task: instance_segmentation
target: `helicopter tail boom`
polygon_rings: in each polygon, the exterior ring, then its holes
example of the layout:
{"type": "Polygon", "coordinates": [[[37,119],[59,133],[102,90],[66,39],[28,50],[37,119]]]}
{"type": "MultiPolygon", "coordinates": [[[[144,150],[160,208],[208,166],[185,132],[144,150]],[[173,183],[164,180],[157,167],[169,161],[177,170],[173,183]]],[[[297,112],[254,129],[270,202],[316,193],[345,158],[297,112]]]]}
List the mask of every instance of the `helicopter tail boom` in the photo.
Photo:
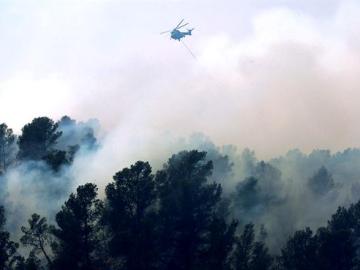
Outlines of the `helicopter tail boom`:
{"type": "Polygon", "coordinates": [[[194,28],[190,29],[188,29],[188,35],[192,35],[192,30],[193,32],[194,28]]]}

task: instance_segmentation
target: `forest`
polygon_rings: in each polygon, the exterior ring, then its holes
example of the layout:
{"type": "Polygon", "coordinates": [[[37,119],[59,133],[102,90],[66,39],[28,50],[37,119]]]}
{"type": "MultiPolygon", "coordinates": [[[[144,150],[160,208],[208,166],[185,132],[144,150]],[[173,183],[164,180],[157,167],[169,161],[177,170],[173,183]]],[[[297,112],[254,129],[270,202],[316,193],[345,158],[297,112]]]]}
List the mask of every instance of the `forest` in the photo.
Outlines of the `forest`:
{"type": "Polygon", "coordinates": [[[282,156],[265,161],[257,159],[253,151],[245,148],[241,153],[232,145],[218,147],[204,135],[196,134],[186,141],[182,141],[172,148],[173,153],[164,159],[161,166],[152,166],[150,161],[137,161],[126,167],[112,172],[113,178],[100,188],[96,179],[84,179],[85,183],[76,186],[73,173],[77,160],[102,150],[102,139],[97,136],[98,123],[94,121],[78,122],[65,115],[58,122],[46,117],[37,117],[24,126],[18,136],[4,123],[0,125],[0,251],[0,269],[29,270],[41,269],[62,270],[94,270],[111,269],[118,270],[271,270],[347,270],[360,269],[359,253],[360,233],[360,149],[348,149],[336,153],[317,149],[307,155],[295,149],[282,156]]]}

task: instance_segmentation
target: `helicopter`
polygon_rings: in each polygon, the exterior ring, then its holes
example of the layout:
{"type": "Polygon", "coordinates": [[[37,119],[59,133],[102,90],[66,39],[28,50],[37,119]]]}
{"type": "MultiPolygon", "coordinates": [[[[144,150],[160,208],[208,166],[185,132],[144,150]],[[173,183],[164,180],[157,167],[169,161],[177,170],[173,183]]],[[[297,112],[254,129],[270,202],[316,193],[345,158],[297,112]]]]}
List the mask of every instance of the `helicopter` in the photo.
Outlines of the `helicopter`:
{"type": "Polygon", "coordinates": [[[176,40],[180,41],[183,38],[188,35],[192,35],[192,30],[193,32],[194,28],[190,29],[187,29],[189,30],[185,32],[181,32],[179,29],[189,24],[190,23],[186,23],[182,25],[180,24],[182,24],[184,20],[183,18],[180,22],[174,29],[166,31],[159,33],[162,34],[169,33],[170,31],[170,38],[176,40]]]}

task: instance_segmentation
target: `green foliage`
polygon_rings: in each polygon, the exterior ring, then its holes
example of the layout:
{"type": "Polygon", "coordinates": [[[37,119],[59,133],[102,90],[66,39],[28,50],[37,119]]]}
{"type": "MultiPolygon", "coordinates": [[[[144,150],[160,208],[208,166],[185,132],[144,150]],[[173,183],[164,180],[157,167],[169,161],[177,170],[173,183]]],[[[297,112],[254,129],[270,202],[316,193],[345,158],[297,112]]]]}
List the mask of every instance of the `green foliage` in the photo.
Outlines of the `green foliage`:
{"type": "Polygon", "coordinates": [[[18,246],[18,244],[10,240],[10,233],[4,230],[4,226],[6,221],[4,208],[0,206],[0,268],[1,270],[10,269],[14,266],[18,257],[17,257],[16,253],[18,246]]]}
{"type": "Polygon", "coordinates": [[[62,207],[60,212],[56,216],[56,221],[58,228],[53,228],[53,235],[57,238],[58,242],[52,245],[55,256],[54,265],[54,269],[92,270],[97,268],[99,261],[96,255],[96,250],[99,246],[98,231],[98,224],[102,209],[102,204],[97,198],[97,187],[93,184],[89,183],[78,187],[76,194],[71,194],[69,198],[62,207]]]}
{"type": "Polygon", "coordinates": [[[50,167],[56,172],[61,168],[61,166],[70,164],[72,160],[71,161],[72,157],[68,157],[68,153],[66,151],[58,150],[52,150],[43,158],[50,167]]]}
{"type": "Polygon", "coordinates": [[[250,267],[251,261],[252,251],[254,243],[255,236],[253,224],[250,224],[246,225],[242,233],[237,242],[235,254],[234,259],[234,268],[237,270],[249,270],[251,266],[250,267]]]}
{"type": "Polygon", "coordinates": [[[19,158],[26,160],[40,160],[47,156],[53,148],[61,134],[58,130],[58,124],[54,123],[54,121],[49,118],[45,117],[41,117],[33,119],[31,123],[25,125],[22,129],[22,133],[19,138],[18,142],[19,148],[19,158]]]}
{"type": "Polygon", "coordinates": [[[109,184],[106,188],[106,206],[103,221],[109,228],[110,238],[109,244],[110,254],[114,257],[124,261],[125,269],[134,270],[153,269],[155,261],[154,254],[155,236],[154,232],[155,220],[154,204],[156,199],[154,178],[152,174],[150,165],[146,162],[138,161],[136,164],[115,174],[113,183],[109,184]]]}
{"type": "Polygon", "coordinates": [[[280,265],[280,269],[289,270],[351,270],[358,266],[356,247],[356,241],[352,230],[345,227],[339,226],[335,228],[329,226],[326,228],[319,228],[315,236],[309,228],[301,231],[297,231],[289,240],[286,245],[282,250],[282,253],[279,259],[280,265]]]}
{"type": "Polygon", "coordinates": [[[209,230],[204,248],[200,256],[199,263],[201,269],[214,270],[226,270],[231,268],[231,254],[233,250],[235,241],[235,234],[238,223],[235,221],[233,221],[228,225],[224,218],[218,216],[214,216],[212,221],[209,227],[209,230]]]}
{"type": "Polygon", "coordinates": [[[316,194],[323,195],[327,193],[332,189],[333,189],[335,185],[332,176],[323,165],[308,181],[308,185],[312,191],[316,194]]]}
{"type": "Polygon", "coordinates": [[[93,120],[90,120],[86,123],[80,122],[78,123],[74,120],[67,116],[63,116],[57,123],[60,131],[62,132],[62,136],[59,139],[58,143],[61,150],[65,150],[69,147],[82,147],[86,150],[92,150],[96,149],[97,145],[97,140],[95,134],[94,128],[96,127],[97,122],[93,120]]]}
{"type": "Polygon", "coordinates": [[[238,220],[242,226],[244,226],[249,223],[254,223],[252,222],[260,223],[259,219],[274,206],[278,205],[286,199],[283,192],[283,184],[281,180],[281,174],[280,170],[268,163],[261,161],[256,166],[252,167],[251,176],[247,177],[236,185],[236,190],[233,195],[233,208],[242,219],[238,220]]]}
{"type": "Polygon", "coordinates": [[[23,232],[23,236],[20,239],[20,241],[23,245],[32,247],[31,253],[35,256],[41,252],[51,267],[52,262],[46,250],[51,240],[50,234],[50,230],[45,217],[41,218],[38,214],[34,213],[28,221],[29,227],[21,227],[21,231],[23,232]]]}
{"type": "Polygon", "coordinates": [[[259,241],[255,241],[255,232],[253,224],[247,224],[244,228],[243,232],[238,238],[236,242],[236,248],[234,253],[233,264],[233,269],[238,270],[266,270],[271,269],[273,261],[272,257],[269,255],[268,251],[263,242],[259,241]]]}
{"type": "Polygon", "coordinates": [[[286,245],[281,252],[280,263],[281,269],[296,270],[317,270],[317,253],[318,245],[316,239],[313,235],[313,233],[310,228],[306,228],[305,230],[297,231],[288,241],[286,245]]]}
{"type": "Polygon", "coordinates": [[[210,232],[212,223],[214,219],[216,208],[221,199],[221,186],[215,183],[208,183],[208,178],[211,174],[212,168],[212,161],[206,161],[206,153],[195,151],[185,151],[171,157],[163,169],[158,172],[156,176],[157,187],[159,194],[159,220],[161,264],[160,269],[188,269],[186,270],[197,269],[201,264],[200,259],[203,251],[209,243],[209,239],[207,236],[210,232]]]}
{"type": "Polygon", "coordinates": [[[317,233],[318,254],[317,253],[318,261],[318,270],[342,270],[353,269],[355,266],[356,255],[356,251],[354,247],[354,239],[352,236],[352,230],[341,229],[336,231],[331,231],[326,228],[320,228],[317,233]]]}
{"type": "Polygon", "coordinates": [[[268,249],[267,248],[263,242],[257,241],[259,242],[255,242],[253,248],[252,252],[251,269],[254,270],[265,270],[272,269],[273,262],[273,258],[269,253],[268,249]]]}
{"type": "Polygon", "coordinates": [[[256,206],[260,203],[262,202],[262,200],[261,196],[258,191],[259,191],[258,182],[259,180],[254,177],[251,177],[247,178],[236,186],[236,193],[235,202],[238,208],[243,209],[250,209],[256,206]]]}
{"type": "Polygon", "coordinates": [[[16,137],[13,133],[12,129],[8,128],[8,127],[5,123],[1,123],[3,124],[0,124],[0,172],[4,172],[9,164],[11,164],[15,158],[15,143],[16,137]]]}
{"type": "MultiPolygon", "coordinates": [[[[262,227],[258,232],[250,221],[257,221],[260,212],[266,212],[271,206],[282,202],[281,173],[276,167],[264,162],[254,163],[249,152],[247,157],[249,177],[237,185],[234,196],[224,196],[216,174],[212,175],[213,163],[204,151],[182,151],[171,157],[163,167],[154,175],[148,162],[139,161],[115,174],[111,183],[106,186],[104,201],[98,200],[96,184],[81,185],[72,193],[56,215],[56,226],[48,225],[45,218],[33,213],[26,226],[20,228],[23,234],[20,240],[29,256],[25,258],[17,254],[18,244],[10,240],[10,234],[4,229],[5,221],[4,209],[0,207],[0,270],[46,270],[98,270],[102,269],[125,270],[248,270],[360,270],[360,202],[347,208],[341,206],[325,226],[313,231],[307,227],[292,234],[275,260],[264,243],[267,234],[262,227]],[[240,212],[239,221],[233,220],[229,213],[229,207],[236,207],[240,212]],[[238,223],[244,229],[239,232],[238,223]]],[[[60,175],[61,165],[70,164],[83,139],[90,145],[95,145],[93,133],[84,133],[72,130],[78,124],[65,116],[60,122],[64,131],[76,143],[72,148],[64,140],[60,149],[56,143],[61,134],[52,120],[45,118],[37,118],[23,128],[23,134],[19,139],[20,155],[21,160],[45,160],[50,167],[60,175]]],[[[308,186],[316,195],[324,195],[335,187],[331,174],[322,166],[308,182],[308,186]]],[[[14,144],[16,138],[3,123],[0,127],[0,150],[6,139],[7,145],[14,144]]],[[[228,158],[213,153],[211,158],[216,158],[219,175],[226,175],[224,171],[232,169],[228,158]]]]}
{"type": "Polygon", "coordinates": [[[14,269],[15,270],[44,270],[44,269],[41,265],[41,261],[38,259],[34,253],[30,252],[29,256],[26,260],[22,257],[19,258],[14,269]]]}

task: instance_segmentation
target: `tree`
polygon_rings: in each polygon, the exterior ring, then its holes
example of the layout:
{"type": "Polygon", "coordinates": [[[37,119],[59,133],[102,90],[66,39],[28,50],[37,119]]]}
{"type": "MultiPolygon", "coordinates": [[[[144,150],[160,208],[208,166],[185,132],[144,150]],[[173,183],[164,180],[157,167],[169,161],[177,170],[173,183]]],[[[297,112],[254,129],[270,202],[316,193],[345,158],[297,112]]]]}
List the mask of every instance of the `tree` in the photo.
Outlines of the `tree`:
{"type": "Polygon", "coordinates": [[[22,129],[22,133],[19,138],[18,142],[19,148],[19,158],[25,160],[40,160],[46,157],[50,152],[56,144],[58,139],[62,133],[58,129],[58,124],[53,122],[54,121],[46,117],[40,117],[33,119],[31,123],[25,125],[22,129]]]}
{"type": "Polygon", "coordinates": [[[16,252],[18,247],[18,244],[10,240],[10,233],[4,230],[4,226],[6,221],[4,208],[1,205],[0,210],[0,269],[3,270],[11,269],[11,268],[15,263],[18,258],[18,256],[16,256],[16,252]]]}
{"type": "Polygon", "coordinates": [[[15,270],[41,270],[45,269],[41,267],[41,262],[32,251],[30,253],[27,259],[25,261],[25,258],[21,257],[18,258],[16,265],[14,269],[15,270]]]}
{"type": "Polygon", "coordinates": [[[225,219],[218,216],[214,217],[209,227],[209,232],[206,240],[206,244],[203,253],[200,257],[200,265],[201,269],[212,270],[225,270],[230,269],[231,265],[231,258],[230,256],[233,250],[234,245],[235,241],[235,233],[238,223],[234,220],[227,226],[225,219]]]}
{"type": "Polygon", "coordinates": [[[321,261],[320,263],[322,268],[318,269],[360,269],[359,256],[360,222],[360,201],[355,204],[350,205],[348,208],[340,207],[338,209],[328,222],[327,228],[319,228],[317,235],[319,243],[319,257],[321,261]]]}
{"type": "Polygon", "coordinates": [[[96,120],[90,120],[84,123],[82,122],[77,122],[68,116],[63,116],[60,121],[57,122],[60,130],[62,134],[61,138],[59,138],[58,145],[60,150],[66,150],[70,147],[74,147],[77,146],[80,150],[80,147],[86,150],[92,150],[96,149],[97,145],[97,140],[95,136],[95,131],[97,124],[98,124],[96,120]]]}
{"type": "Polygon", "coordinates": [[[234,210],[236,210],[238,216],[242,218],[240,220],[242,227],[249,223],[253,222],[257,223],[261,218],[272,206],[280,204],[285,198],[283,184],[281,180],[281,174],[280,170],[268,163],[261,161],[252,169],[253,176],[247,177],[236,185],[236,190],[233,196],[234,202],[234,210]]]}
{"type": "Polygon", "coordinates": [[[254,270],[267,270],[272,269],[273,262],[274,260],[272,256],[269,253],[268,249],[263,242],[257,241],[259,242],[255,242],[253,249],[253,254],[251,264],[251,269],[254,270]]]}
{"type": "Polygon", "coordinates": [[[242,172],[242,176],[245,178],[249,177],[254,175],[257,162],[256,155],[255,157],[255,152],[247,148],[245,148],[242,152],[240,158],[239,167],[240,165],[240,171],[242,172]]]}
{"type": "Polygon", "coordinates": [[[320,195],[324,195],[328,193],[331,189],[333,189],[335,185],[332,176],[323,165],[308,181],[308,185],[311,190],[316,194],[320,195]]]}
{"type": "Polygon", "coordinates": [[[68,157],[68,155],[66,151],[58,150],[52,150],[43,158],[46,162],[52,169],[53,171],[58,172],[63,165],[69,165],[72,161],[72,156],[68,157]]]}
{"type": "Polygon", "coordinates": [[[213,221],[215,210],[221,199],[221,185],[214,183],[208,183],[208,178],[211,174],[212,170],[212,161],[206,161],[206,152],[191,151],[184,151],[172,156],[162,170],[158,171],[156,178],[157,187],[159,194],[159,223],[161,262],[160,269],[187,270],[195,269],[201,265],[200,259],[203,251],[208,243],[208,238],[206,237],[210,232],[210,227],[213,221]]]}
{"type": "Polygon", "coordinates": [[[280,269],[293,270],[354,270],[359,265],[358,260],[357,253],[359,237],[358,236],[359,219],[358,204],[352,205],[347,209],[341,206],[328,222],[328,227],[320,227],[315,235],[309,228],[301,231],[297,231],[288,241],[286,245],[282,250],[280,258],[280,269]]]}
{"type": "Polygon", "coordinates": [[[269,255],[268,250],[263,242],[259,241],[255,241],[255,236],[254,225],[250,223],[250,224],[245,225],[244,229],[242,233],[238,238],[236,242],[236,248],[234,253],[233,264],[233,270],[266,270],[271,269],[273,262],[273,258],[269,255]]]}
{"type": "Polygon", "coordinates": [[[317,255],[318,245],[317,239],[313,235],[313,233],[309,227],[304,230],[296,231],[292,237],[291,236],[283,249],[282,248],[280,259],[279,257],[280,265],[281,269],[292,270],[318,270],[318,259],[317,255]]]}
{"type": "Polygon", "coordinates": [[[356,249],[354,243],[353,235],[351,230],[343,230],[331,231],[326,228],[320,228],[317,233],[317,240],[319,245],[318,252],[318,265],[317,269],[322,270],[352,270],[356,265],[356,256],[357,258],[356,249]]]}
{"type": "Polygon", "coordinates": [[[53,233],[56,237],[58,242],[52,246],[55,255],[54,266],[55,269],[92,270],[96,268],[100,262],[96,255],[97,248],[99,248],[98,229],[97,225],[100,217],[102,208],[101,201],[97,199],[97,189],[96,185],[88,183],[77,188],[76,194],[72,193],[69,198],[62,207],[60,212],[56,213],[56,220],[58,228],[53,228],[53,233]]]}
{"type": "Polygon", "coordinates": [[[234,268],[237,270],[249,270],[250,268],[251,254],[253,246],[254,238],[255,238],[253,224],[249,224],[247,225],[246,225],[243,232],[239,238],[237,242],[234,258],[234,268]]]}
{"type": "Polygon", "coordinates": [[[12,129],[8,128],[8,127],[5,123],[1,123],[3,124],[0,124],[0,172],[2,171],[6,171],[7,166],[15,159],[15,148],[16,150],[15,143],[16,137],[13,133],[12,129]]]}
{"type": "Polygon", "coordinates": [[[235,201],[236,207],[240,209],[245,211],[249,211],[253,208],[257,206],[258,204],[262,203],[263,199],[259,193],[260,188],[259,187],[259,180],[254,177],[249,177],[242,181],[237,184],[236,189],[236,194],[234,199],[235,201]]]}
{"type": "Polygon", "coordinates": [[[151,173],[151,168],[148,162],[137,161],[136,164],[115,174],[113,183],[109,184],[106,188],[106,204],[103,222],[108,226],[110,235],[109,249],[111,256],[124,260],[125,265],[125,269],[134,270],[140,270],[153,269],[155,260],[154,255],[155,240],[154,229],[155,214],[154,207],[156,198],[154,177],[151,173]]]}
{"type": "Polygon", "coordinates": [[[50,266],[53,264],[46,250],[50,242],[50,231],[45,217],[41,218],[38,214],[34,213],[28,221],[29,227],[22,226],[21,229],[24,235],[19,239],[23,245],[32,247],[31,253],[34,256],[39,253],[42,253],[50,266]]]}

